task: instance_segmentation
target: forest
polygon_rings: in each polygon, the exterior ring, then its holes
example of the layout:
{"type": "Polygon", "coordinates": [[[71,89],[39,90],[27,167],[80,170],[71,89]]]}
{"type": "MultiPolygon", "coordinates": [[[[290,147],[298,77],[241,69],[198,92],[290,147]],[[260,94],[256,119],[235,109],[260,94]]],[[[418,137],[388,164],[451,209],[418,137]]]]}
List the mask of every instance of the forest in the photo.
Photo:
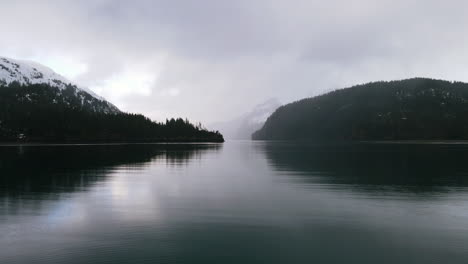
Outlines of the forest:
{"type": "Polygon", "coordinates": [[[180,118],[174,119],[169,119],[164,122],[155,122],[140,114],[125,113],[118,111],[111,112],[107,111],[102,111],[98,109],[109,109],[109,103],[77,95],[72,86],[62,90],[45,84],[21,85],[17,83],[0,84],[0,142],[51,142],[62,143],[135,142],[224,142],[223,136],[218,132],[209,131],[200,124],[195,125],[185,119],[180,118]]]}
{"type": "Polygon", "coordinates": [[[468,84],[464,83],[422,78],[414,78],[405,80],[384,82],[374,82],[334,91],[318,96],[301,100],[281,107],[270,116],[263,127],[252,135],[253,140],[308,140],[331,141],[372,140],[468,140],[468,84]]]}

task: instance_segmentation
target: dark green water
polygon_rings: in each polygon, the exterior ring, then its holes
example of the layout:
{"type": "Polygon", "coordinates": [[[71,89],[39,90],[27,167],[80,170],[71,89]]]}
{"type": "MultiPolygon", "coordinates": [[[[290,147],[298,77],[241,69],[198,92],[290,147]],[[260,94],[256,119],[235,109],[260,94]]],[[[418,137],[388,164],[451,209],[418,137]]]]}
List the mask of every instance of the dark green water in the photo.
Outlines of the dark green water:
{"type": "Polygon", "coordinates": [[[0,146],[0,263],[284,263],[468,263],[468,144],[367,144],[340,146],[321,146],[305,144],[253,142],[228,142],[222,145],[129,145],[107,146],[0,146]]]}

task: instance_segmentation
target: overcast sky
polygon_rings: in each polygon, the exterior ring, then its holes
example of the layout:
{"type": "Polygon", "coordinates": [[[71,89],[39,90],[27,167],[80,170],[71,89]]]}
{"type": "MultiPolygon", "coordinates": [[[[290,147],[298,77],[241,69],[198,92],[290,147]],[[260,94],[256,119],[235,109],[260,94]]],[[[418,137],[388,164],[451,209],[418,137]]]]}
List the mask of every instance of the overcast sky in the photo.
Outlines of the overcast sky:
{"type": "Polygon", "coordinates": [[[46,65],[70,79],[88,87],[109,100],[125,111],[138,112],[158,120],[174,116],[187,117],[194,121],[210,122],[232,118],[249,110],[254,106],[270,98],[278,98],[283,104],[330,90],[368,81],[399,79],[418,76],[464,81],[468,82],[468,1],[394,0],[325,1],[303,0],[129,0],[47,0],[0,0],[0,55],[18,59],[31,59],[46,65]]]}

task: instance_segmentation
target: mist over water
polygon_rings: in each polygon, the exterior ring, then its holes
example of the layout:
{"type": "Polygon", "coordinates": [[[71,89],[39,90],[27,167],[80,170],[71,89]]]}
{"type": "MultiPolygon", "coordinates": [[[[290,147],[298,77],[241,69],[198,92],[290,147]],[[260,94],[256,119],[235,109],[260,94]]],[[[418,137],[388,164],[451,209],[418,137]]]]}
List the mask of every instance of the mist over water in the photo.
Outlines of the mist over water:
{"type": "Polygon", "coordinates": [[[233,141],[222,144],[184,144],[48,146],[0,146],[0,263],[79,263],[381,263],[466,263],[468,259],[468,159],[468,144],[372,144],[318,145],[303,143],[233,141]]]}

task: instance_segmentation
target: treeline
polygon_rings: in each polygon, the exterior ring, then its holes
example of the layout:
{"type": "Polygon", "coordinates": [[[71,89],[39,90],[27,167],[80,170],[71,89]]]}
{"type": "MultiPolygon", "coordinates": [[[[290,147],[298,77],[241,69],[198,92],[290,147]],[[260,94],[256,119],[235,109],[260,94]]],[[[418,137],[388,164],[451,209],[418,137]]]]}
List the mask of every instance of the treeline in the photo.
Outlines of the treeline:
{"type": "Polygon", "coordinates": [[[279,108],[267,121],[262,129],[253,134],[253,139],[288,140],[434,140],[468,140],[468,84],[459,82],[453,82],[420,78],[399,81],[383,82],[376,82],[335,91],[319,96],[302,100],[279,108]]]}
{"type": "Polygon", "coordinates": [[[181,118],[168,120],[162,123],[153,121],[142,115],[119,112],[111,113],[95,110],[100,107],[99,102],[88,100],[93,104],[83,104],[83,100],[90,98],[75,97],[72,90],[63,90],[43,84],[23,86],[16,83],[11,85],[0,85],[0,141],[5,142],[21,141],[32,142],[147,142],[224,142],[223,136],[218,132],[212,132],[181,118]]]}

